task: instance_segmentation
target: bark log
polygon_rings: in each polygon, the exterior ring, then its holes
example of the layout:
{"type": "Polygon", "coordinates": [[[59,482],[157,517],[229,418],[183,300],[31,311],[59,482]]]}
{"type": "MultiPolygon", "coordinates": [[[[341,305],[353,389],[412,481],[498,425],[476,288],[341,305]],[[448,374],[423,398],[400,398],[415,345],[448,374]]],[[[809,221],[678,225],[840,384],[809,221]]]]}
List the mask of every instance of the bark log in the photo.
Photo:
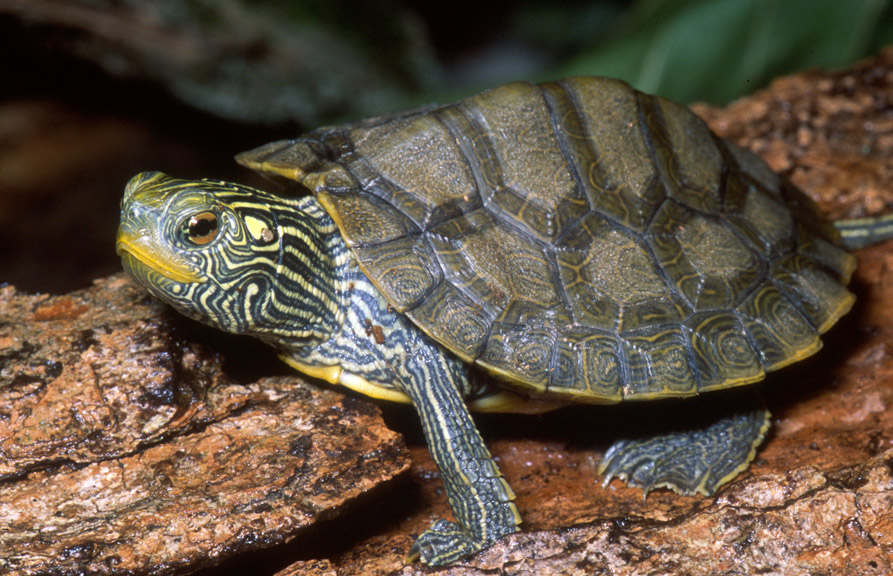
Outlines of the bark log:
{"type": "Polygon", "coordinates": [[[302,527],[333,516],[345,503],[404,470],[409,462],[401,439],[383,425],[376,407],[287,376],[265,378],[239,386],[223,373],[218,353],[180,339],[168,312],[121,274],[97,281],[90,289],[58,297],[19,294],[10,286],[0,289],[0,462],[0,573],[173,574],[194,569],[245,551],[293,539],[302,527]]]}

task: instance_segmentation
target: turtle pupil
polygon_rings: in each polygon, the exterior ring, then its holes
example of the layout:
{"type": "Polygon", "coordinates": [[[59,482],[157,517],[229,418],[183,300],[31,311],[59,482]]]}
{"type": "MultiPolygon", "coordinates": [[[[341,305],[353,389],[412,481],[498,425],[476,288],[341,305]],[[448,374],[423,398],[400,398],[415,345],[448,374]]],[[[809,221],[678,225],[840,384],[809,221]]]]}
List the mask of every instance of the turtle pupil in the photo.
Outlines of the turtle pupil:
{"type": "Polygon", "coordinates": [[[219,227],[218,219],[215,214],[208,212],[203,212],[192,217],[188,223],[188,235],[190,240],[196,244],[203,245],[212,241],[217,235],[219,227]]]}

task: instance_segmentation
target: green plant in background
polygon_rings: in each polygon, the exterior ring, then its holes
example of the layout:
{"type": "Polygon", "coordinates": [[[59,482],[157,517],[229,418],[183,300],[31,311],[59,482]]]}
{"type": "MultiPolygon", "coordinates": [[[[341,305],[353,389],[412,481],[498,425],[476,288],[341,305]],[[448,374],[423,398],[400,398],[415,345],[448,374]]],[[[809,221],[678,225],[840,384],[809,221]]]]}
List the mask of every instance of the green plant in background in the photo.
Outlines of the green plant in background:
{"type": "Polygon", "coordinates": [[[682,102],[699,100],[722,104],[765,85],[776,76],[812,67],[830,68],[844,66],[878,50],[893,41],[893,21],[890,0],[641,0],[634,3],[611,23],[613,30],[600,40],[591,43],[549,72],[549,76],[590,74],[620,77],[642,90],[657,93],[682,102]]]}

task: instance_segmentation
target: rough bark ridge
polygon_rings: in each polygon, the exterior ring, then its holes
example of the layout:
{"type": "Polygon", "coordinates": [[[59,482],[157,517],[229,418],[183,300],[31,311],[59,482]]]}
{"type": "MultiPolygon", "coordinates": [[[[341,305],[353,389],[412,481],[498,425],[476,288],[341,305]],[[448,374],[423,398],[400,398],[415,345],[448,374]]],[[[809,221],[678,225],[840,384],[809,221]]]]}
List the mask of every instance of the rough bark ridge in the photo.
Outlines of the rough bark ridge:
{"type": "Polygon", "coordinates": [[[18,294],[9,286],[0,289],[0,378],[0,573],[170,574],[188,571],[236,553],[292,539],[300,527],[333,515],[344,503],[405,469],[409,463],[400,437],[385,428],[375,407],[289,377],[268,377],[242,387],[224,376],[218,355],[179,338],[167,312],[121,274],[99,281],[91,289],[57,297],[18,294]]]}

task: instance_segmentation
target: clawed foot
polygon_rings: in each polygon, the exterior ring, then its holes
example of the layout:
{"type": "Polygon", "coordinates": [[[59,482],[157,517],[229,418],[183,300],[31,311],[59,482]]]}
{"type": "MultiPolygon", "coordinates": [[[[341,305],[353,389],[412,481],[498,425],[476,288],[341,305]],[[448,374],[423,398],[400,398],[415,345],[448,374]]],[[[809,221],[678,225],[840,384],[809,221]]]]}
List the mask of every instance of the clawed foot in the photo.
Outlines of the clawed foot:
{"type": "Polygon", "coordinates": [[[667,487],[683,494],[701,493],[708,496],[745,469],[755,455],[756,449],[765,436],[769,423],[769,412],[760,409],[728,416],[703,429],[672,433],[646,439],[617,441],[607,452],[599,468],[599,473],[604,475],[604,485],[615,476],[633,486],[642,487],[646,495],[652,488],[667,487]]]}
{"type": "Polygon", "coordinates": [[[418,559],[425,564],[433,566],[449,564],[485,548],[491,544],[482,540],[473,538],[457,524],[444,520],[437,520],[431,528],[420,535],[407,553],[406,561],[411,562],[418,559]]]}

